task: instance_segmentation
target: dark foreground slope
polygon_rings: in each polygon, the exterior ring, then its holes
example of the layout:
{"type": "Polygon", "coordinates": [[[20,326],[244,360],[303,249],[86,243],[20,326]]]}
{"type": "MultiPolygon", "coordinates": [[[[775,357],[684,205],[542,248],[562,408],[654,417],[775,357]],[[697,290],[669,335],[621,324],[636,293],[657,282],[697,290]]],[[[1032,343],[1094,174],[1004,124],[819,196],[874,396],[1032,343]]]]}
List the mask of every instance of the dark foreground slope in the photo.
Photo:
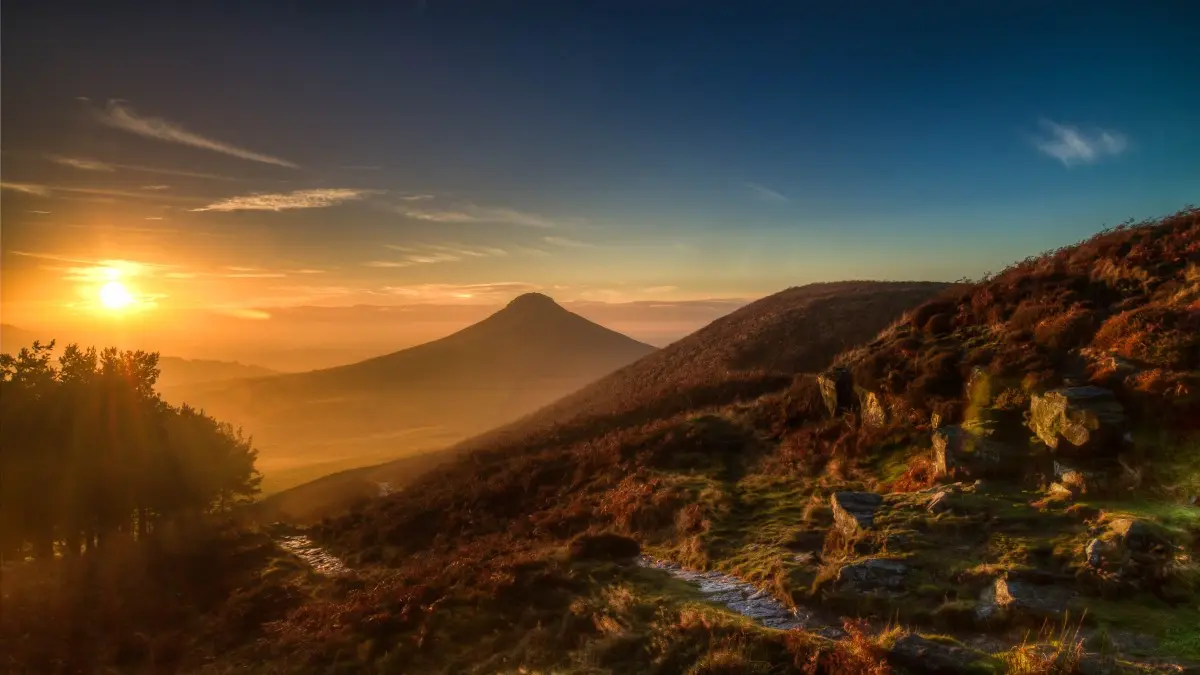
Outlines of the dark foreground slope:
{"type": "Polygon", "coordinates": [[[337,473],[271,496],[261,505],[262,518],[307,521],[342,509],[359,500],[380,495],[381,490],[397,490],[423,472],[456,455],[478,449],[504,452],[521,445],[579,439],[672,416],[683,411],[750,399],[788,385],[795,373],[821,370],[843,349],[865,342],[910,309],[946,289],[946,284],[927,282],[842,282],[817,284],[788,289],[745,306],[698,331],[511,424],[466,441],[445,452],[415,455],[381,465],[337,473]]]}
{"type": "MultiPolygon", "coordinates": [[[[385,570],[389,581],[355,598],[355,610],[338,614],[341,628],[305,645],[309,660],[328,659],[330,646],[356,640],[382,603],[410,618],[380,629],[392,648],[387,663],[412,670],[508,671],[519,666],[583,672],[681,671],[710,672],[718,659],[727,672],[799,670],[811,645],[801,634],[782,646],[771,632],[749,626],[677,605],[687,592],[660,573],[589,562],[606,551],[619,556],[627,544],[567,545],[597,529],[615,531],[658,557],[739,575],[788,603],[898,624],[958,647],[956,666],[943,671],[1075,672],[1082,651],[1120,671],[1122,660],[1200,660],[1197,549],[1200,513],[1191,502],[1200,487],[1196,426],[1200,296],[1200,212],[1188,211],[1155,223],[1125,228],[1015,266],[997,277],[926,304],[884,332],[876,342],[839,358],[847,370],[829,374],[843,395],[808,376],[754,400],[692,408],[639,425],[596,426],[588,435],[544,436],[537,432],[438,468],[404,491],[317,527],[314,534],[363,570],[385,570]],[[1021,648],[1022,629],[1047,623],[1082,625],[1078,638],[1021,648]]],[[[842,669],[816,656],[813,672],[866,672],[842,669]]],[[[931,671],[892,653],[911,673],[931,671]]],[[[873,642],[880,650],[892,647],[893,631],[873,642]]],[[[310,607],[309,621],[335,610],[310,607]]]]}
{"type": "Polygon", "coordinates": [[[270,492],[344,469],[444,446],[498,424],[512,420],[654,351],[652,347],[593,323],[566,310],[544,295],[526,294],[512,301],[507,307],[480,322],[440,340],[354,364],[322,370],[195,387],[172,395],[246,427],[261,449],[259,466],[265,477],[264,489],[270,492]]]}

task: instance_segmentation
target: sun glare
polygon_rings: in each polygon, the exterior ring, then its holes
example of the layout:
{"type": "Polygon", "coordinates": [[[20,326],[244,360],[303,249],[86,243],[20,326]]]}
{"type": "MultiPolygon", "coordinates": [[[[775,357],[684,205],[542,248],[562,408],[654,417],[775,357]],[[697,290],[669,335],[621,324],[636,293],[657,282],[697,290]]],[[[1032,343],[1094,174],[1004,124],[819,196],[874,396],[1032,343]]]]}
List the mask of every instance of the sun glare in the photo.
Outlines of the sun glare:
{"type": "Polygon", "coordinates": [[[106,308],[112,310],[119,310],[128,306],[133,303],[134,299],[132,295],[124,285],[116,281],[112,281],[102,286],[99,291],[99,298],[102,305],[106,308]]]}

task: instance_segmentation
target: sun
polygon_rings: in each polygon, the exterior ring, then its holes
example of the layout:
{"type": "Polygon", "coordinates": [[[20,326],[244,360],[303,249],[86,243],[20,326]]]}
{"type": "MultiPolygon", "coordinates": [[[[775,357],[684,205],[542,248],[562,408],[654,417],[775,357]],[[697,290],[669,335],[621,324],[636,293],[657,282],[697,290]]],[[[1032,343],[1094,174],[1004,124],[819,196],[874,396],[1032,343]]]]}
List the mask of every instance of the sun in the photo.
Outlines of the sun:
{"type": "Polygon", "coordinates": [[[103,285],[99,291],[99,299],[103,307],[112,310],[119,310],[128,306],[134,302],[134,298],[127,288],[121,283],[116,281],[112,281],[103,285]]]}

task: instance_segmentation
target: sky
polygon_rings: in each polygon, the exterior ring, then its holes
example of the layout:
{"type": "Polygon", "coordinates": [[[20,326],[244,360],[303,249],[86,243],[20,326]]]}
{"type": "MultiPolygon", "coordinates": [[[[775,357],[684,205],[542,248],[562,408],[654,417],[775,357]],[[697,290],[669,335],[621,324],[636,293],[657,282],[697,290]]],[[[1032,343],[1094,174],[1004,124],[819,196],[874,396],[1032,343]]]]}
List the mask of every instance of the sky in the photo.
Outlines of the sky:
{"type": "Polygon", "coordinates": [[[1127,220],[1167,215],[1195,201],[1200,189],[1199,5],[1191,2],[848,2],[834,3],[421,1],[384,3],[69,3],[45,0],[4,4],[0,179],[0,292],[4,322],[42,331],[130,334],[209,358],[257,340],[258,351],[354,345],[367,352],[444,335],[527,291],[545,292],[576,311],[655,344],[664,344],[752,299],[804,283],[845,279],[938,280],[973,278],[1127,220]]]}

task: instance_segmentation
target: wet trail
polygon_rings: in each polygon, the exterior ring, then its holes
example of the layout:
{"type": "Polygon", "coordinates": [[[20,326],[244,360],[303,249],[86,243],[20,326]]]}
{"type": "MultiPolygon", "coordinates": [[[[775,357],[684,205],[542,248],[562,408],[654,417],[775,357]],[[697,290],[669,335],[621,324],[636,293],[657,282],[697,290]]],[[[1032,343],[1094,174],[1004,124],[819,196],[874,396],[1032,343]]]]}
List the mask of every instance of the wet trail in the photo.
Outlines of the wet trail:
{"type": "Polygon", "coordinates": [[[353,572],[342,561],[314,543],[307,535],[299,534],[276,537],[276,541],[280,547],[298,557],[320,574],[331,577],[348,575],[353,572]]]}

